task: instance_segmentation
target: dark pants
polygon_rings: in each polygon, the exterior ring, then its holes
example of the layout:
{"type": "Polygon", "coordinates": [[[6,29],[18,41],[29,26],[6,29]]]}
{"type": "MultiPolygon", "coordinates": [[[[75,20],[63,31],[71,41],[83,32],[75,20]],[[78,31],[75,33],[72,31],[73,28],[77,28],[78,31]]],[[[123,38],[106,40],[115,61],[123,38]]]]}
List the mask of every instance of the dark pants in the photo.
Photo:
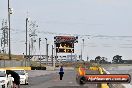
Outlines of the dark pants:
{"type": "Polygon", "coordinates": [[[63,74],[60,74],[60,80],[62,80],[63,76],[63,74]]]}
{"type": "Polygon", "coordinates": [[[64,72],[59,72],[60,78],[60,80],[62,80],[64,72]]]}

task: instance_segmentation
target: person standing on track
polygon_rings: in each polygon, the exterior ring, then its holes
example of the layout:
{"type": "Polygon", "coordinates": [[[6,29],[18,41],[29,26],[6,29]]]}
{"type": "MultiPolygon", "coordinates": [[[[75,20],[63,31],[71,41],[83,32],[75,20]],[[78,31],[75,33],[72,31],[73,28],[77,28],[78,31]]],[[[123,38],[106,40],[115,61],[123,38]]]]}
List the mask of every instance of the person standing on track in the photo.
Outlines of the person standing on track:
{"type": "Polygon", "coordinates": [[[20,76],[15,72],[11,70],[7,70],[7,74],[9,75],[10,73],[11,75],[14,79],[13,84],[13,88],[20,88],[20,76]]]}
{"type": "Polygon", "coordinates": [[[62,80],[64,72],[63,67],[64,66],[61,66],[59,74],[60,76],[60,80],[62,80]]]}

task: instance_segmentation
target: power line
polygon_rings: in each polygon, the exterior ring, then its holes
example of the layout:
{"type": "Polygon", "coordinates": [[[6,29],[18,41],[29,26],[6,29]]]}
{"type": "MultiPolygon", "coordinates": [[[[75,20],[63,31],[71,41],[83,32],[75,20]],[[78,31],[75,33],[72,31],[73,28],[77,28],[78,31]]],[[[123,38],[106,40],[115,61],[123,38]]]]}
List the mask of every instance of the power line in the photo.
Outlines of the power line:
{"type": "MultiPolygon", "coordinates": [[[[132,36],[128,35],[129,36],[125,35],[127,36],[123,35],[125,36],[119,36],[105,35],[96,35],[86,34],[82,35],[84,34],[78,34],[64,33],[53,32],[45,31],[36,31],[36,33],[38,33],[42,34],[43,32],[43,34],[52,35],[67,35],[71,36],[69,35],[74,36],[84,37],[97,38],[132,38],[132,36]]],[[[20,31],[20,29],[14,30],[16,29],[13,29],[14,33],[16,30],[18,34],[20,32],[21,33],[25,33],[24,29],[23,31],[20,31]],[[18,30],[19,30],[19,31],[18,32],[18,30]]],[[[36,27],[38,27],[37,24],[36,27]]],[[[31,30],[27,31],[30,32],[30,31],[31,30]]],[[[36,24],[36,21],[35,22],[36,24]]],[[[32,23],[33,23],[33,22],[32,21],[32,23]]],[[[30,26],[31,26],[31,25],[30,24],[30,26]]]]}

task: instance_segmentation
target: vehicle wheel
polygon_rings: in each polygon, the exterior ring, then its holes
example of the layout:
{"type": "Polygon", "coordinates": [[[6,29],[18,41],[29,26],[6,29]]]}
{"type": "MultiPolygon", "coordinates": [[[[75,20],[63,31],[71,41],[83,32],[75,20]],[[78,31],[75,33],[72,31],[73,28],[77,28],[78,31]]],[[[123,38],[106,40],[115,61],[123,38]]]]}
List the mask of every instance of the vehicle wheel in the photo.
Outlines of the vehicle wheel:
{"type": "Polygon", "coordinates": [[[28,85],[28,83],[26,79],[25,81],[25,85],[28,85]]]}
{"type": "Polygon", "coordinates": [[[84,77],[80,77],[79,82],[80,85],[84,85],[86,82],[86,78],[84,77]]]}
{"type": "Polygon", "coordinates": [[[25,84],[28,85],[28,83],[25,84]]]}
{"type": "Polygon", "coordinates": [[[86,78],[82,76],[78,76],[77,78],[76,76],[76,82],[80,85],[84,85],[86,82],[86,78]]]}

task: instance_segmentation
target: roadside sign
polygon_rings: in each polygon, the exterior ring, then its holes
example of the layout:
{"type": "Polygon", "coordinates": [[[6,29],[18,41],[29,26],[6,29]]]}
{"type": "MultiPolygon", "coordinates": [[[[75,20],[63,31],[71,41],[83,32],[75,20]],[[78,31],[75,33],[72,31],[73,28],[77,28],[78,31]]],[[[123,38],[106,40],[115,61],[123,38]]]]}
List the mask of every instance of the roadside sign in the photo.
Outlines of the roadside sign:
{"type": "Polygon", "coordinates": [[[70,36],[55,36],[54,38],[54,42],[56,46],[56,52],[59,53],[74,53],[74,43],[77,43],[78,41],[78,37],[70,36]]]}
{"type": "Polygon", "coordinates": [[[62,43],[66,42],[73,43],[77,43],[78,41],[78,37],[70,36],[55,36],[54,39],[54,43],[62,43]]]}
{"type": "Polygon", "coordinates": [[[59,53],[74,53],[74,49],[70,48],[68,49],[60,48],[56,48],[56,52],[59,53]]]}

